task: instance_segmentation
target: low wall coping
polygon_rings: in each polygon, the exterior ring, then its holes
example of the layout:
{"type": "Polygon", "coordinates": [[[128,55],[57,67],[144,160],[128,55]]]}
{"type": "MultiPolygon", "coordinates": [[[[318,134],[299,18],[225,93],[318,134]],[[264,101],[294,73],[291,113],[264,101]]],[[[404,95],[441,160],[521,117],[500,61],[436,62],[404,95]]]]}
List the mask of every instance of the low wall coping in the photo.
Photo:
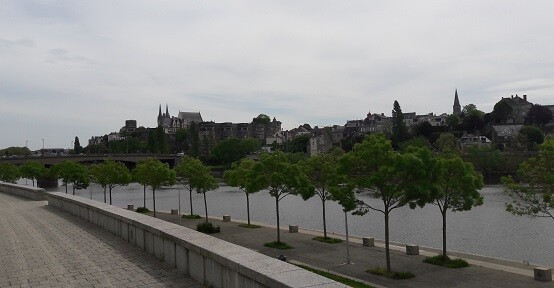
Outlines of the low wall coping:
{"type": "Polygon", "coordinates": [[[5,193],[22,197],[33,200],[38,201],[46,200],[46,194],[45,189],[41,188],[23,185],[14,184],[12,183],[0,182],[0,191],[5,193]]]}

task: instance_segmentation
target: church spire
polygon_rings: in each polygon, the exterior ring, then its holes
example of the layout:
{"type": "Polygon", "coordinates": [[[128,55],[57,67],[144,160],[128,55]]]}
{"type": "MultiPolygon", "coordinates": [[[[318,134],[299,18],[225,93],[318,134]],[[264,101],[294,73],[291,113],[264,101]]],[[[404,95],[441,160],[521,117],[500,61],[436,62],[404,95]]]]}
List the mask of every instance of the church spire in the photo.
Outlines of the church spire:
{"type": "Polygon", "coordinates": [[[161,103],[159,106],[159,110],[158,119],[162,118],[161,103]]]}
{"type": "Polygon", "coordinates": [[[168,105],[166,102],[166,113],[165,115],[168,119],[170,116],[168,110],[168,105]]]}
{"type": "Polygon", "coordinates": [[[461,104],[460,106],[457,90],[456,88],[455,92],[455,96],[453,108],[453,114],[456,115],[462,114],[461,113],[461,104]]]}

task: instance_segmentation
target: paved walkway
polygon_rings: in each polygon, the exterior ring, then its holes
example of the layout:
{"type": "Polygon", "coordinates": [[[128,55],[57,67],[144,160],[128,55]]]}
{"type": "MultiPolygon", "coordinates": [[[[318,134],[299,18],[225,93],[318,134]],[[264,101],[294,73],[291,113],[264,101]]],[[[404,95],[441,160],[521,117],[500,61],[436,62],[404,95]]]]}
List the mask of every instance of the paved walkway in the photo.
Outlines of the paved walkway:
{"type": "Polygon", "coordinates": [[[60,210],[46,206],[46,201],[32,201],[6,194],[0,193],[0,287],[196,287],[203,286],[142,250],[95,226],[60,210]]]}
{"type": "MultiPolygon", "coordinates": [[[[364,272],[376,266],[386,267],[384,249],[378,242],[376,247],[362,247],[360,238],[351,240],[350,252],[353,265],[343,265],[346,260],[346,246],[344,242],[339,244],[328,244],[313,240],[314,235],[321,235],[316,231],[300,231],[304,233],[290,233],[284,230],[281,234],[281,240],[295,248],[288,250],[280,250],[264,247],[264,243],[276,241],[276,230],[273,226],[257,223],[265,226],[257,229],[250,229],[238,227],[238,222],[223,222],[217,219],[209,220],[222,228],[220,233],[212,235],[216,237],[255,250],[272,257],[282,254],[287,256],[287,260],[300,262],[324,270],[358,279],[378,287],[478,287],[482,288],[493,287],[554,287],[554,282],[543,282],[535,281],[532,276],[532,267],[516,263],[508,264],[504,261],[487,258],[486,260],[478,256],[468,261],[472,264],[469,268],[457,269],[445,268],[429,264],[423,263],[424,255],[406,255],[403,249],[391,249],[391,264],[394,271],[409,271],[415,274],[415,278],[404,280],[394,280],[364,272]]],[[[179,216],[158,212],[158,217],[179,224],[179,216]]],[[[195,220],[181,219],[182,225],[195,229],[197,224],[205,219],[195,220]]]]}

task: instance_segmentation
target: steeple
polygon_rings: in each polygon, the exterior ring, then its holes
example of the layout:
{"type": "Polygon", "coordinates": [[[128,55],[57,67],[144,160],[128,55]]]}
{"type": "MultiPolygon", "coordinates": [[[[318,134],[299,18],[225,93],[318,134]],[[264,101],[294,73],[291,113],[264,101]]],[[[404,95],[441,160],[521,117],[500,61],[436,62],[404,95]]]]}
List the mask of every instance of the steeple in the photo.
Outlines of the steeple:
{"type": "Polygon", "coordinates": [[[169,118],[170,116],[168,110],[168,105],[166,102],[166,110],[165,117],[169,118]]]}
{"type": "Polygon", "coordinates": [[[159,110],[158,119],[161,119],[162,117],[161,104],[159,106],[159,110]]]}
{"type": "Polygon", "coordinates": [[[456,88],[455,92],[455,96],[453,108],[453,114],[456,115],[462,114],[461,113],[461,104],[460,106],[457,90],[456,88]]]}

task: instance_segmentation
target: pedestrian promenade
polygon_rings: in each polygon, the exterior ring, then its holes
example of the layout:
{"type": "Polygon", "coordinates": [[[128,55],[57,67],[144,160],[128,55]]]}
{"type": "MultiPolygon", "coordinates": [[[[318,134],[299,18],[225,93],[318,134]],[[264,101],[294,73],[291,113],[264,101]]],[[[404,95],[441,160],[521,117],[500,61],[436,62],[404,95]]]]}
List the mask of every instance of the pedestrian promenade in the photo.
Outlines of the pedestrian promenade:
{"type": "Polygon", "coordinates": [[[33,201],[6,194],[0,192],[0,287],[199,287],[203,286],[147,253],[102,229],[55,208],[48,207],[46,201],[33,201]]]}
{"type": "MultiPolygon", "coordinates": [[[[294,249],[282,250],[264,247],[264,243],[276,241],[276,231],[275,226],[258,223],[264,227],[255,229],[240,228],[238,222],[223,222],[219,218],[209,220],[221,228],[221,233],[211,234],[216,237],[260,252],[271,257],[285,255],[290,262],[298,262],[327,271],[357,279],[377,287],[478,287],[482,288],[491,287],[554,287],[554,282],[540,282],[534,280],[532,267],[508,261],[477,256],[467,259],[471,266],[466,268],[454,269],[441,267],[421,262],[428,255],[436,255],[438,251],[421,251],[421,255],[406,255],[404,247],[396,246],[391,249],[391,263],[394,271],[409,271],[415,274],[415,278],[404,280],[394,280],[368,273],[364,271],[377,266],[386,267],[385,260],[384,246],[378,240],[375,247],[363,247],[360,238],[354,237],[351,241],[350,252],[352,265],[346,265],[346,243],[330,244],[312,240],[313,236],[323,236],[319,231],[309,231],[300,229],[300,233],[290,233],[284,229],[281,233],[281,240],[294,247],[294,249]]],[[[179,216],[157,212],[158,217],[179,224],[179,216]]],[[[206,219],[189,220],[181,218],[181,224],[195,230],[196,224],[206,219]]]]}

